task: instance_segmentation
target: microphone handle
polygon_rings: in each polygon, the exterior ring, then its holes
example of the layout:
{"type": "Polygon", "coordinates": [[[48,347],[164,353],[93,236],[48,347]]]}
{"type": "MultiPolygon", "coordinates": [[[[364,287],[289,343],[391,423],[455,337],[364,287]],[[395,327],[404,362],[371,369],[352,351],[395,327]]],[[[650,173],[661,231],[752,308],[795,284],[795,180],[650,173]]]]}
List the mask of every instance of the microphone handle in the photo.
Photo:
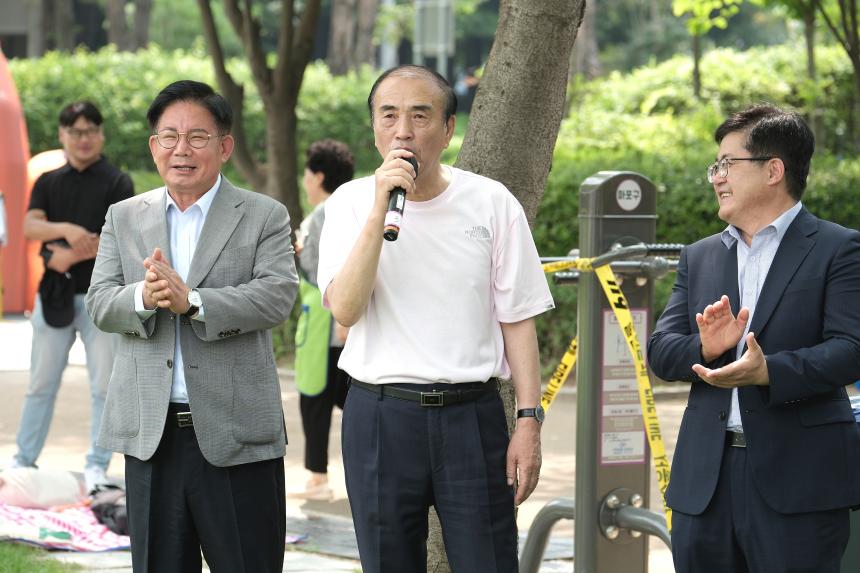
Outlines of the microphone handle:
{"type": "Polygon", "coordinates": [[[396,241],[398,237],[402,220],[402,216],[405,204],[406,192],[403,188],[397,187],[390,192],[388,210],[384,222],[384,229],[383,236],[385,240],[392,241],[396,241]]]}

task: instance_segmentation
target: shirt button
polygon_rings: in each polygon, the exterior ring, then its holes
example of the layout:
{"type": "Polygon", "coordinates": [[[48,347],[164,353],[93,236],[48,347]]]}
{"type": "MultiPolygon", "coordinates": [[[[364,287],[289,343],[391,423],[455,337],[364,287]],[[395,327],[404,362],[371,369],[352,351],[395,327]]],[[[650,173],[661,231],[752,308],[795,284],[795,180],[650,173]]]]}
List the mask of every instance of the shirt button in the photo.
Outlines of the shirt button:
{"type": "Polygon", "coordinates": [[[721,411],[719,414],[719,419],[723,421],[727,419],[727,414],[725,411],[721,411]]]}
{"type": "Polygon", "coordinates": [[[172,368],[173,367],[173,363],[172,359],[168,359],[167,362],[167,366],[168,368],[172,368]]]}

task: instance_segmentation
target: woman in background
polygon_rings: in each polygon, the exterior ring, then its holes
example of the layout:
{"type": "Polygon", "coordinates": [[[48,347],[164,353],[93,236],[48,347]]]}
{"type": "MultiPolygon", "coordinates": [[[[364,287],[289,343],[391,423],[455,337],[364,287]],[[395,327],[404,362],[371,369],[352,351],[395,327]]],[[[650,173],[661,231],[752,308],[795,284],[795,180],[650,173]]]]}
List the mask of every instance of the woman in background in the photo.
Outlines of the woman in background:
{"type": "Polygon", "coordinates": [[[348,389],[348,375],[336,367],[347,335],[347,328],[336,323],[328,310],[322,306],[320,289],[317,284],[317,268],[319,252],[319,240],[325,217],[324,201],[342,184],[352,179],[354,174],[354,159],[347,145],[338,141],[325,139],[313,143],[308,149],[303,181],[308,201],[314,209],[302,222],[297,237],[296,250],[299,256],[300,293],[302,309],[296,332],[296,383],[300,396],[300,409],[305,437],[305,466],[312,474],[303,488],[287,491],[290,497],[312,500],[327,501],[334,496],[328,482],[328,446],[332,412],[335,405],[342,410],[348,389]]]}

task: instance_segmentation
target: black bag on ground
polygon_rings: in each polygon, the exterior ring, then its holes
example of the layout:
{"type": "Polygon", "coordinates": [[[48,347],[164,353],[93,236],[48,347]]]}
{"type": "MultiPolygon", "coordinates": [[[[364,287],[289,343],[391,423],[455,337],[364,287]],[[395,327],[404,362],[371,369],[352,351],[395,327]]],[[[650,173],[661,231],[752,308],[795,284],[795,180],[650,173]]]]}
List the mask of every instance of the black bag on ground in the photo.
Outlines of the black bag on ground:
{"type": "Polygon", "coordinates": [[[91,510],[99,522],[106,526],[111,531],[120,535],[128,535],[128,526],[126,500],[126,494],[124,490],[118,486],[108,485],[101,485],[96,488],[92,494],[91,510]]]}

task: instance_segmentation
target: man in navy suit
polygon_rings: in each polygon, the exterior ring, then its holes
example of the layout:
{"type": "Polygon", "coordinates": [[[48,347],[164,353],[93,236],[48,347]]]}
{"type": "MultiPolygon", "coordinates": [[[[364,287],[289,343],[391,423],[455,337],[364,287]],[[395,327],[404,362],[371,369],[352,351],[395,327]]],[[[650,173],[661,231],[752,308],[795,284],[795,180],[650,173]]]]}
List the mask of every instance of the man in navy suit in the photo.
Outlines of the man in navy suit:
{"type": "Polygon", "coordinates": [[[860,378],[860,233],[814,217],[800,204],[814,147],[814,136],[799,115],[762,104],[732,115],[717,130],[718,156],[708,170],[726,230],[683,249],[672,294],[647,347],[652,370],[663,379],[692,384],[675,452],[667,502],[673,510],[673,555],[677,572],[838,572],[849,535],[848,508],[860,505],[860,430],[854,420],[845,387],[860,378]]]}

